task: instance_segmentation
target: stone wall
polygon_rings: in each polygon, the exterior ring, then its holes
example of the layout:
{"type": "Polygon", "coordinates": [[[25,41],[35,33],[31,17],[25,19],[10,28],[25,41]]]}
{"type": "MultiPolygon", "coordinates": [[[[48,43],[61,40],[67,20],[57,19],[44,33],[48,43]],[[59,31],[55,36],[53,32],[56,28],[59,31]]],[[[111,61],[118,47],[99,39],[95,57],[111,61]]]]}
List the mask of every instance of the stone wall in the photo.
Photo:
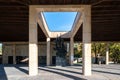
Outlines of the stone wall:
{"type": "MultiPolygon", "coordinates": [[[[27,56],[28,58],[29,54],[29,47],[27,42],[25,43],[20,42],[18,43],[14,43],[10,42],[12,43],[8,42],[10,43],[3,43],[3,47],[2,45],[3,49],[2,52],[3,50],[2,60],[3,58],[2,62],[3,61],[2,63],[4,64],[8,64],[8,56],[14,56],[15,53],[15,56],[27,56]],[[15,46],[15,50],[14,52],[14,48],[15,46]]],[[[46,42],[42,42],[38,44],[38,56],[46,56],[47,49],[46,48],[46,42]]],[[[50,51],[50,59],[51,57],[50,62],[52,65],[52,56],[56,56],[56,51],[54,50],[55,44],[51,42],[50,51]]]]}
{"type": "Polygon", "coordinates": [[[3,53],[2,57],[3,61],[2,59],[3,63],[3,64],[7,64],[8,62],[8,56],[13,56],[12,52],[13,54],[13,45],[11,45],[3,44],[3,51],[2,49],[3,53]]]}
{"type": "MultiPolygon", "coordinates": [[[[8,56],[13,56],[14,54],[14,44],[15,46],[15,56],[27,56],[28,58],[29,54],[28,55],[29,51],[29,48],[27,43],[22,44],[24,43],[15,43],[17,44],[9,43],[4,43],[3,46],[3,55],[2,56],[3,60],[3,64],[8,64],[8,56]]],[[[46,56],[46,43],[45,42],[43,43],[39,43],[38,48],[38,55],[41,56],[46,56]]]]}

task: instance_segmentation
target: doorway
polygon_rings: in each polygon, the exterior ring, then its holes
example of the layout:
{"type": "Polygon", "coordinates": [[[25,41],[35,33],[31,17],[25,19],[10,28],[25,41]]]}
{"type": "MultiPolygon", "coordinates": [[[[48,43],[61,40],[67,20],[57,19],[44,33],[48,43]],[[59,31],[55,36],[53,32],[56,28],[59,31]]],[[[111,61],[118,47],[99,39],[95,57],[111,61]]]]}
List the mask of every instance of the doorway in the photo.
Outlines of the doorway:
{"type": "Polygon", "coordinates": [[[8,64],[13,64],[13,56],[8,56],[8,64]]]}

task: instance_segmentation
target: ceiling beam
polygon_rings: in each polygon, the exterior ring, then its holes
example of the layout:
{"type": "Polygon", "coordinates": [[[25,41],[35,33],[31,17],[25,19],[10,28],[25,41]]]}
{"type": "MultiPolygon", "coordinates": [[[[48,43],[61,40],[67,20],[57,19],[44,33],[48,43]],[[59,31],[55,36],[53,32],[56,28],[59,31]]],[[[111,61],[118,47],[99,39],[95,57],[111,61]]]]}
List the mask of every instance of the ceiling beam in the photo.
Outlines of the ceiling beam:
{"type": "Polygon", "coordinates": [[[120,9],[115,9],[111,10],[105,9],[107,10],[95,10],[91,12],[100,12],[111,11],[120,11],[120,9]]]}
{"type": "Polygon", "coordinates": [[[17,14],[8,14],[10,15],[6,14],[0,14],[0,16],[7,17],[28,17],[28,15],[26,14],[21,14],[23,15],[17,14]]]}
{"type": "Polygon", "coordinates": [[[93,6],[97,5],[103,2],[105,0],[96,0],[96,2],[92,3],[92,7],[93,6]]]}
{"type": "Polygon", "coordinates": [[[120,17],[92,17],[92,20],[105,20],[118,19],[119,21],[120,17]]]}
{"type": "Polygon", "coordinates": [[[101,16],[102,17],[107,16],[111,17],[114,16],[118,17],[116,16],[120,16],[120,14],[118,13],[114,14],[110,13],[111,14],[95,14],[91,16],[93,17],[97,17],[101,16]]]}
{"type": "Polygon", "coordinates": [[[112,3],[108,4],[104,4],[93,6],[92,5],[92,9],[95,8],[109,8],[113,7],[111,8],[120,7],[119,3],[120,5],[120,2],[117,2],[117,4],[110,4],[112,3]]]}
{"type": "Polygon", "coordinates": [[[6,25],[7,27],[11,25],[13,26],[16,25],[28,25],[28,22],[0,22],[0,25],[6,25]]]}

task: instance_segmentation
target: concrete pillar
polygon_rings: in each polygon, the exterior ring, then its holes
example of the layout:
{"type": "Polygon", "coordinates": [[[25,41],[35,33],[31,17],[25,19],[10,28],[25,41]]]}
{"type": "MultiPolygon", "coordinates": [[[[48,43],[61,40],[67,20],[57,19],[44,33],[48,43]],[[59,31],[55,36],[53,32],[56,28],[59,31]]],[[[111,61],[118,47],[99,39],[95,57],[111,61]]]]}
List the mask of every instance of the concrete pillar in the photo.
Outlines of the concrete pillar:
{"type": "Polygon", "coordinates": [[[108,65],[109,63],[109,43],[107,43],[106,48],[106,60],[105,64],[108,65]]]}
{"type": "Polygon", "coordinates": [[[7,45],[3,44],[2,45],[2,64],[8,64],[8,55],[6,54],[6,50],[5,46],[7,45]]]}
{"type": "Polygon", "coordinates": [[[16,64],[16,45],[14,43],[13,48],[13,64],[16,64]]]}
{"type": "Polygon", "coordinates": [[[69,43],[67,43],[67,52],[69,52],[70,48],[69,50],[70,46],[69,48],[69,43]]]}
{"type": "Polygon", "coordinates": [[[47,66],[51,65],[50,64],[50,38],[47,38],[46,43],[47,41],[47,61],[46,59],[47,63],[47,66]]]}
{"type": "Polygon", "coordinates": [[[29,75],[33,76],[31,75],[37,75],[38,73],[38,46],[37,42],[38,44],[37,37],[37,25],[29,25],[29,75]]]}
{"type": "Polygon", "coordinates": [[[91,6],[87,5],[85,7],[84,5],[84,10],[82,14],[83,16],[83,35],[82,39],[83,45],[83,55],[82,53],[83,61],[83,67],[82,65],[83,69],[83,75],[88,76],[92,75],[91,74],[91,6]]]}
{"type": "Polygon", "coordinates": [[[33,7],[35,6],[30,6],[29,9],[29,75],[32,76],[39,74],[38,73],[38,36],[37,33],[38,35],[37,30],[38,32],[37,27],[37,21],[38,15],[35,8],[33,7]]]}
{"type": "Polygon", "coordinates": [[[73,38],[70,38],[70,49],[69,60],[69,64],[72,65],[73,65],[74,57],[74,42],[73,38]]]}

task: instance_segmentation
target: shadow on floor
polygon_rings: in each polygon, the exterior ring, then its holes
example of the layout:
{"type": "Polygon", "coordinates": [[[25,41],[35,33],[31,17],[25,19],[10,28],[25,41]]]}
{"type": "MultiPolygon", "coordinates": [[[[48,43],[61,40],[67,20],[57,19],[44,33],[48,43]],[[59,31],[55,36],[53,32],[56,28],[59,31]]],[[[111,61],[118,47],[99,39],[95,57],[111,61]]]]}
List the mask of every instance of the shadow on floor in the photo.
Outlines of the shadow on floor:
{"type": "Polygon", "coordinates": [[[109,74],[120,75],[120,73],[109,72],[105,71],[95,70],[91,70],[95,72],[105,73],[109,74]]]}
{"type": "Polygon", "coordinates": [[[86,79],[81,78],[71,75],[60,72],[55,71],[46,69],[44,69],[38,68],[41,70],[53,73],[64,76],[70,78],[74,80],[88,80],[86,79]]]}
{"type": "Polygon", "coordinates": [[[22,68],[18,65],[14,65],[15,68],[27,74],[28,74],[28,70],[22,68]]]}
{"type": "Polygon", "coordinates": [[[4,65],[0,64],[0,80],[8,80],[7,75],[4,68],[4,65]]]}
{"type": "MultiPolygon", "coordinates": [[[[103,73],[116,75],[120,75],[120,73],[111,72],[98,70],[93,70],[92,68],[92,71],[97,72],[103,73]]],[[[71,66],[67,68],[71,68],[81,70],[81,68],[77,68],[73,66],[71,66]]],[[[113,68],[105,68],[106,69],[115,69],[113,68]]],[[[95,68],[99,68],[99,67],[94,67],[95,68]]],[[[105,67],[100,67],[101,68],[103,68],[105,67]]],[[[116,68],[116,70],[117,70],[117,69],[116,68]]]]}
{"type": "MultiPolygon", "coordinates": [[[[114,70],[120,70],[120,69],[116,68],[104,67],[105,66],[101,67],[92,67],[95,68],[102,68],[114,70]]],[[[109,65],[108,64],[108,66],[109,66],[109,65]]],[[[113,65],[113,67],[114,67],[114,66],[113,65]]]]}
{"type": "Polygon", "coordinates": [[[78,70],[82,70],[82,66],[81,66],[78,68],[77,68],[74,66],[67,66],[67,68],[78,69],[78,70]]]}
{"type": "Polygon", "coordinates": [[[77,74],[81,74],[82,76],[82,73],[73,71],[62,69],[54,68],[48,67],[44,67],[47,68],[55,70],[63,71],[73,73],[77,74]]]}
{"type": "Polygon", "coordinates": [[[116,70],[120,70],[120,69],[112,68],[108,68],[104,67],[102,68],[109,69],[116,70]]]}

